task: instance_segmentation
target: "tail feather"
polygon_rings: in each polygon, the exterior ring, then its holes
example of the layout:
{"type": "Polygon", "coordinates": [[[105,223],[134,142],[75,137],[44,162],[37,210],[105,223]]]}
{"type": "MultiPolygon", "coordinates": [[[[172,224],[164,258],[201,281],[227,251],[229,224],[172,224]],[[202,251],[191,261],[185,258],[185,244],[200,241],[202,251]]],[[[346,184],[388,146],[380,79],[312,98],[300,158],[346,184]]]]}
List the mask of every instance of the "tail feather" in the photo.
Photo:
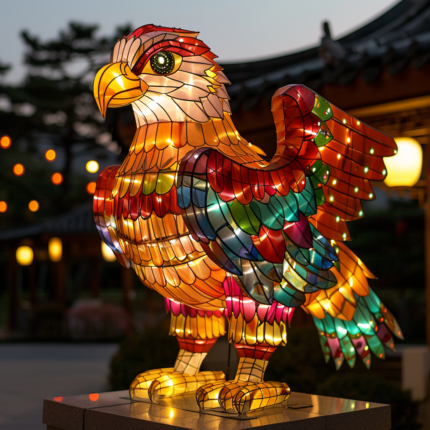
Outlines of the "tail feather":
{"type": "Polygon", "coordinates": [[[398,337],[403,339],[402,333],[396,320],[373,291],[369,287],[369,296],[361,297],[355,294],[357,306],[353,319],[349,321],[334,318],[326,313],[323,319],[313,317],[318,333],[320,342],[326,363],[331,357],[335,360],[336,369],[340,368],[345,360],[352,369],[355,365],[357,354],[361,359],[366,367],[370,369],[371,359],[370,351],[379,358],[385,359],[385,348],[395,351],[392,333],[398,337]]]}

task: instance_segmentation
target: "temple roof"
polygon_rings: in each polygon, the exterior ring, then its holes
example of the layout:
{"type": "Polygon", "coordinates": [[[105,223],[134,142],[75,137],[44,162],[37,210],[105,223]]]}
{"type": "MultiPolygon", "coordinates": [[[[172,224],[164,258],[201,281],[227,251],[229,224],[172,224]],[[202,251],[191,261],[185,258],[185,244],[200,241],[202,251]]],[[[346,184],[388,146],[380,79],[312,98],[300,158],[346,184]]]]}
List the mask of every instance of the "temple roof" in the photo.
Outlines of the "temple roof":
{"type": "Polygon", "coordinates": [[[320,45],[306,50],[270,59],[240,63],[228,63],[222,64],[226,74],[232,84],[229,88],[233,111],[243,105],[247,109],[251,109],[263,98],[269,103],[275,90],[290,83],[301,83],[317,91],[325,84],[339,84],[345,86],[360,78],[367,84],[371,84],[378,80],[385,69],[392,76],[397,75],[410,65],[419,70],[430,63],[430,0],[403,0],[387,12],[361,28],[337,40],[331,40],[329,25],[324,22],[324,34],[320,45]]]}

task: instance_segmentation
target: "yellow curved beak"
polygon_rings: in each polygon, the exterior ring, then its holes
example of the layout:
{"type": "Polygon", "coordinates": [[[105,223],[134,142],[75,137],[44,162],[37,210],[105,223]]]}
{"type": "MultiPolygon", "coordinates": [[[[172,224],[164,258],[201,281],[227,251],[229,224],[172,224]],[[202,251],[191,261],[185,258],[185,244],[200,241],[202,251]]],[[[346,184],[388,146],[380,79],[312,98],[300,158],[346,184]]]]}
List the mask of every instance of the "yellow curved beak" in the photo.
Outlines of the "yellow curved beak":
{"type": "Polygon", "coordinates": [[[126,106],[142,97],[149,86],[132,72],[128,65],[122,61],[115,63],[111,63],[101,68],[96,75],[93,88],[93,93],[102,116],[105,117],[106,113],[108,107],[121,107],[126,106]]]}

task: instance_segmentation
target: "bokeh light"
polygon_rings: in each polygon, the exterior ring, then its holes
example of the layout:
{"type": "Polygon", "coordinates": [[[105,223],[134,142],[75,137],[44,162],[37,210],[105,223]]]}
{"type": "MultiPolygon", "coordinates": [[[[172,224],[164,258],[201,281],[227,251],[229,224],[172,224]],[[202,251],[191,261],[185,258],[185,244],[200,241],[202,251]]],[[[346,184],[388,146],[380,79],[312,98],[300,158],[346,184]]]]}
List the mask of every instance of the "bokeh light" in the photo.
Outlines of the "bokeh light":
{"type": "Polygon", "coordinates": [[[384,183],[390,187],[400,186],[411,187],[415,185],[420,178],[422,169],[423,153],[420,143],[415,139],[408,137],[399,137],[395,138],[398,148],[398,152],[392,157],[383,158],[388,173],[384,183]]]}
{"type": "Polygon", "coordinates": [[[22,176],[24,174],[25,170],[24,166],[22,164],[18,163],[13,166],[13,173],[17,176],[22,176]]]}
{"type": "Polygon", "coordinates": [[[60,185],[63,181],[63,177],[61,173],[57,172],[51,176],[51,182],[55,185],[60,185]]]}
{"type": "Polygon", "coordinates": [[[103,259],[108,262],[114,262],[116,259],[116,257],[114,253],[110,247],[104,242],[102,240],[101,244],[101,248],[103,259]]]}
{"type": "Polygon", "coordinates": [[[96,173],[99,169],[99,165],[97,161],[93,160],[86,162],[86,170],[90,173],[96,173]]]}
{"type": "Polygon", "coordinates": [[[53,237],[49,240],[48,245],[48,251],[49,257],[52,262],[57,262],[61,261],[62,257],[62,253],[63,249],[62,244],[62,240],[57,237],[53,237]]]}
{"type": "Polygon", "coordinates": [[[90,194],[94,194],[96,189],[96,182],[89,182],[86,187],[87,193],[90,194]]]}
{"type": "Polygon", "coordinates": [[[0,213],[3,213],[7,211],[7,207],[8,207],[6,202],[4,201],[0,201],[0,213]]]}
{"type": "Polygon", "coordinates": [[[12,142],[11,138],[9,136],[5,135],[0,138],[0,147],[4,149],[8,149],[11,146],[12,142]]]}
{"type": "Polygon", "coordinates": [[[54,150],[50,149],[45,152],[45,157],[47,161],[51,162],[55,160],[56,158],[56,152],[54,150]]]}
{"type": "Polygon", "coordinates": [[[16,251],[16,259],[18,263],[19,264],[23,266],[27,266],[31,265],[33,261],[34,255],[32,248],[29,246],[19,246],[16,251]]]}
{"type": "Polygon", "coordinates": [[[31,200],[33,201],[30,201],[28,206],[30,211],[33,212],[37,212],[39,209],[39,203],[35,200],[31,200]]]}

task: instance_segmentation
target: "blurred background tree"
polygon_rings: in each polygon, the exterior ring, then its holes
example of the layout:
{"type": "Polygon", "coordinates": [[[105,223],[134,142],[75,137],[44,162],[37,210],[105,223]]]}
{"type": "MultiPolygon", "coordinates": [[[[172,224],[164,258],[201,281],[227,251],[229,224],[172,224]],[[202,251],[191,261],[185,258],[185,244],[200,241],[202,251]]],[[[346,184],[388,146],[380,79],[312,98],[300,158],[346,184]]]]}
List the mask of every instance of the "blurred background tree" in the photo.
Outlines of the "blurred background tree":
{"type": "MultiPolygon", "coordinates": [[[[108,131],[112,129],[112,117],[105,122],[99,113],[92,94],[92,80],[99,67],[106,62],[116,40],[131,31],[128,25],[118,27],[113,35],[108,37],[97,35],[98,26],[72,22],[54,38],[45,42],[25,30],[21,34],[26,50],[24,62],[27,67],[27,74],[22,84],[11,85],[0,82],[0,136],[6,134],[12,138],[13,144],[7,152],[3,152],[0,164],[0,180],[3,184],[0,199],[8,202],[8,212],[3,218],[5,223],[2,227],[17,225],[22,222],[54,215],[89,198],[84,188],[89,179],[85,176],[85,163],[75,164],[79,157],[91,155],[97,159],[109,159],[114,161],[121,150],[108,131]],[[12,165],[17,163],[24,164],[26,181],[13,174],[12,165]],[[32,199],[39,201],[40,210],[36,215],[29,213],[27,206],[32,199]],[[56,154],[56,160],[49,167],[43,153],[52,148],[56,154]],[[61,173],[61,177],[57,175],[56,185],[51,182],[53,172],[61,173]]],[[[0,63],[0,75],[13,72],[8,65],[0,63]]]]}

